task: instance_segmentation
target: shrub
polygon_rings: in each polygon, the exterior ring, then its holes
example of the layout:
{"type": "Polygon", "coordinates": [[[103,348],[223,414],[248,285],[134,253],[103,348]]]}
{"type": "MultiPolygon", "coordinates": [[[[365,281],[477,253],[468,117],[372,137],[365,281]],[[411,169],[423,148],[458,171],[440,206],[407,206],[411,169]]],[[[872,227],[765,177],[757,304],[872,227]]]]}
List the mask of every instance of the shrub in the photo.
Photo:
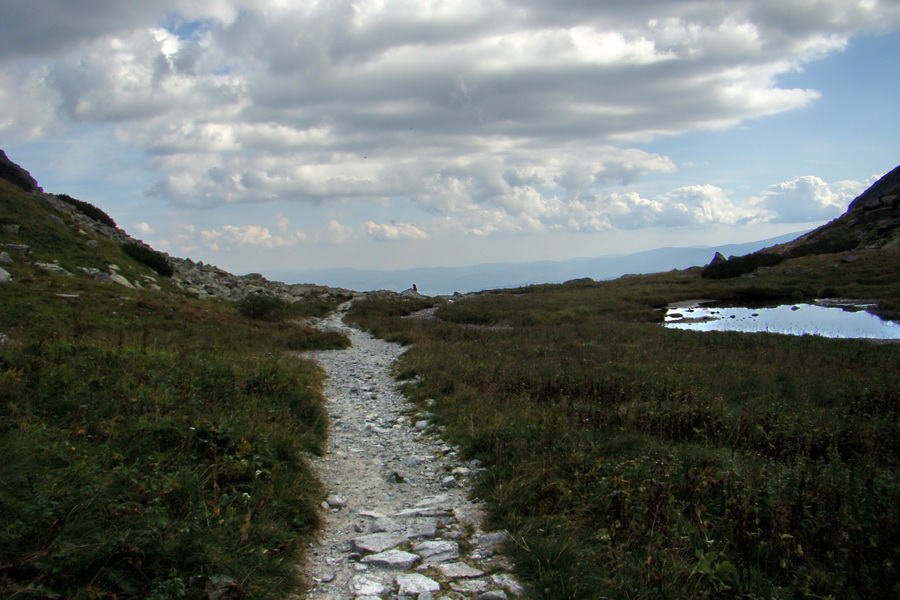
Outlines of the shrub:
{"type": "Polygon", "coordinates": [[[796,258],[813,255],[840,253],[858,248],[859,240],[853,237],[844,236],[840,236],[833,239],[822,239],[802,245],[795,248],[788,253],[788,258],[796,258]]]}
{"type": "Polygon", "coordinates": [[[782,262],[784,258],[778,254],[770,253],[756,253],[738,257],[730,257],[728,260],[711,264],[705,267],[701,273],[701,277],[709,279],[721,279],[737,277],[751,272],[760,267],[764,267],[774,266],[782,262]]]}
{"type": "Polygon", "coordinates": [[[167,258],[163,253],[154,250],[144,245],[133,242],[128,242],[121,247],[125,253],[137,261],[149,267],[164,277],[170,277],[174,274],[174,270],[167,258]]]}
{"type": "Polygon", "coordinates": [[[249,319],[268,321],[282,321],[286,316],[289,305],[288,302],[278,297],[262,293],[250,294],[237,303],[237,307],[239,314],[249,319]]]}
{"type": "Polygon", "coordinates": [[[56,197],[66,203],[74,207],[86,216],[96,221],[111,227],[117,228],[116,222],[105,212],[99,208],[89,203],[74,198],[65,194],[57,194],[56,197]]]}

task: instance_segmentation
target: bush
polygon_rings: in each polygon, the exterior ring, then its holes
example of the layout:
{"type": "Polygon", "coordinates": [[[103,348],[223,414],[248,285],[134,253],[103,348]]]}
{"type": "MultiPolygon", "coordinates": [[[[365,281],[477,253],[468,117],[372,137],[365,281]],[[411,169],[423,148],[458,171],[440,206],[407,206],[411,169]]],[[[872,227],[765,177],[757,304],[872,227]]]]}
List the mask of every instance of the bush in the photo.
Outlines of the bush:
{"type": "Polygon", "coordinates": [[[132,242],[123,245],[122,250],[132,258],[156,271],[158,274],[164,277],[171,277],[174,273],[174,269],[169,263],[167,257],[162,253],[154,250],[144,245],[132,242]]]}
{"type": "Polygon", "coordinates": [[[289,305],[288,302],[275,296],[260,293],[246,295],[246,297],[237,303],[238,312],[245,318],[266,321],[282,321],[286,316],[289,305]]]}
{"type": "Polygon", "coordinates": [[[770,253],[755,253],[737,257],[730,257],[728,260],[711,264],[705,267],[701,273],[701,277],[709,279],[721,279],[738,277],[744,274],[750,273],[760,267],[767,267],[774,266],[782,262],[784,258],[778,254],[770,253]]]}
{"type": "Polygon", "coordinates": [[[841,236],[833,239],[821,239],[795,248],[788,253],[788,258],[796,258],[813,255],[830,254],[839,253],[855,249],[859,244],[859,240],[853,237],[841,236]]]}
{"type": "Polygon", "coordinates": [[[117,224],[109,215],[99,208],[89,203],[74,198],[65,194],[57,194],[56,197],[66,203],[74,207],[86,216],[98,222],[117,229],[117,224]]]}

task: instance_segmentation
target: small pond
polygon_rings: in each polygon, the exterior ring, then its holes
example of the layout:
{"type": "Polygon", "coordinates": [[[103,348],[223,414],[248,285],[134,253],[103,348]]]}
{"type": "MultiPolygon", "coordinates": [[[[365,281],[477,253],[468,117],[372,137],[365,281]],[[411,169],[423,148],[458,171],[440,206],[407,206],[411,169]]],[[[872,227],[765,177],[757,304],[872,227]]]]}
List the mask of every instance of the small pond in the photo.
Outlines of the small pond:
{"type": "Polygon", "coordinates": [[[765,307],[742,307],[724,306],[701,300],[671,304],[667,309],[664,326],[671,328],[710,331],[764,332],[794,335],[816,335],[837,338],[900,339],[900,322],[885,320],[866,311],[867,305],[833,300],[817,300],[814,304],[804,303],[765,307]]]}

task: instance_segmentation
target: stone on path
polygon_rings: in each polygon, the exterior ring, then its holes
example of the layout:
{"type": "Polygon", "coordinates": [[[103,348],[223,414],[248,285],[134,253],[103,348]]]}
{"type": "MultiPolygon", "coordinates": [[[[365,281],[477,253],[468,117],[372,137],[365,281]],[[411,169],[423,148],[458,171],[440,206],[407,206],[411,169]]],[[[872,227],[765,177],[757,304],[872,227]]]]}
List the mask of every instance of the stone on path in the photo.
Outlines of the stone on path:
{"type": "Polygon", "coordinates": [[[405,538],[393,535],[389,533],[375,533],[356,538],[352,540],[353,549],[359,552],[366,553],[380,553],[395,547],[405,540],[405,538]]]}
{"type": "Polygon", "coordinates": [[[375,596],[377,597],[390,591],[389,587],[378,581],[358,574],[351,582],[351,588],[356,595],[363,596],[375,596]]]}
{"type": "Polygon", "coordinates": [[[432,579],[423,575],[416,573],[410,574],[401,574],[396,577],[396,582],[399,587],[399,595],[408,595],[419,594],[429,592],[435,592],[440,590],[440,584],[432,579]]]}
{"type": "Polygon", "coordinates": [[[474,568],[462,562],[455,562],[453,563],[449,563],[439,564],[437,567],[438,571],[445,577],[453,579],[461,579],[481,577],[485,573],[482,571],[474,568]]]}
{"type": "Polygon", "coordinates": [[[400,550],[395,549],[364,557],[360,562],[370,565],[391,569],[410,569],[421,559],[418,555],[400,550]]]}

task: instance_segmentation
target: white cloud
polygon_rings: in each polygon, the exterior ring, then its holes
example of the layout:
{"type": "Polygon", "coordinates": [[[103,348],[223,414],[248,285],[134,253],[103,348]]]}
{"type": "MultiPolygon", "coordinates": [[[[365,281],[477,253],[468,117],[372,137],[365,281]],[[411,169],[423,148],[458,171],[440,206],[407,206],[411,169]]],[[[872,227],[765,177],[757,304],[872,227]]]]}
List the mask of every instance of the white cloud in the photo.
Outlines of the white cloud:
{"type": "Polygon", "coordinates": [[[152,235],[156,233],[154,229],[149,223],[145,222],[139,222],[134,225],[134,231],[140,235],[152,235]]]}
{"type": "MultiPolygon", "coordinates": [[[[659,136],[730,127],[754,118],[803,107],[819,98],[817,90],[781,88],[778,77],[842,47],[853,34],[900,27],[900,3],[882,0],[731,0],[724,12],[721,0],[591,3],[572,0],[296,0],[161,0],[136,4],[110,0],[33,0],[0,5],[0,23],[16,23],[0,33],[0,136],[31,140],[68,127],[113,124],[119,140],[145,151],[159,179],[149,193],[181,207],[207,207],[275,201],[385,203],[401,198],[434,215],[430,223],[332,225],[309,238],[317,243],[336,243],[362,234],[381,239],[408,239],[450,229],[476,234],[567,229],[583,231],[679,224],[731,224],[761,218],[759,205],[736,203],[727,192],[712,186],[685,187],[654,199],[609,187],[676,170],[671,158],[632,147],[659,136]]],[[[803,179],[770,190],[761,201],[768,218],[781,221],[832,214],[844,200],[844,191],[803,179]]],[[[285,219],[272,231],[252,224],[206,229],[205,244],[274,247],[299,243],[285,219]]],[[[168,243],[188,243],[175,235],[168,243]]]]}
{"type": "Polygon", "coordinates": [[[768,220],[774,222],[797,223],[832,219],[839,216],[845,211],[852,200],[867,188],[872,182],[841,181],[831,185],[817,176],[803,176],[773,185],[759,200],[768,212],[768,220]]]}
{"type": "Polygon", "coordinates": [[[247,225],[241,226],[225,225],[219,229],[199,231],[199,236],[205,246],[212,250],[234,249],[241,247],[246,247],[264,249],[274,249],[290,247],[306,241],[307,236],[300,232],[288,235],[276,235],[271,233],[268,228],[255,225],[247,225]]]}
{"type": "Polygon", "coordinates": [[[368,235],[381,241],[416,240],[426,239],[430,236],[424,230],[417,226],[409,223],[394,223],[378,224],[372,221],[368,221],[362,224],[362,229],[368,235]]]}

